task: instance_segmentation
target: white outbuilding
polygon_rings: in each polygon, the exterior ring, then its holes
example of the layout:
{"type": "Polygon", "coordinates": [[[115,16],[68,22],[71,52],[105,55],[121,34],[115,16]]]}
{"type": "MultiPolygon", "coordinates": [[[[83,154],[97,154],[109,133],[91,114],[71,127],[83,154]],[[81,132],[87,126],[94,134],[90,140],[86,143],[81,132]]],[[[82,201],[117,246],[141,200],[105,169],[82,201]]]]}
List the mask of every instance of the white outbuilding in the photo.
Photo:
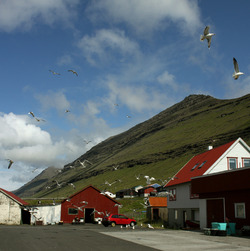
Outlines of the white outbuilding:
{"type": "Polygon", "coordinates": [[[25,210],[28,203],[24,201],[14,194],[4,189],[0,188],[0,224],[11,225],[30,224],[30,213],[26,210],[25,210]]]}

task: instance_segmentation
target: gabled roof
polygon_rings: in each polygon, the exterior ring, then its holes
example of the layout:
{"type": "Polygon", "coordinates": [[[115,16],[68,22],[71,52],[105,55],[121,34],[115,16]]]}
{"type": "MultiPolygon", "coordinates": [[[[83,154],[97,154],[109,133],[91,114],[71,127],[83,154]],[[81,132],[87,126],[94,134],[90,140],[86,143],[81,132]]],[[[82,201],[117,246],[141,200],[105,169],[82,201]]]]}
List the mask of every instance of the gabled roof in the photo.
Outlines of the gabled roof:
{"type": "Polygon", "coordinates": [[[166,187],[167,187],[183,183],[190,182],[193,177],[201,176],[219,159],[234,143],[240,139],[240,138],[237,140],[235,140],[223,145],[213,149],[207,151],[201,154],[195,156],[185,165],[182,168],[165,186],[166,187]]]}
{"type": "Polygon", "coordinates": [[[66,199],[65,199],[61,202],[64,202],[68,199],[70,199],[77,195],[78,194],[84,191],[85,190],[90,189],[88,188],[93,188],[95,190],[99,193],[111,200],[115,203],[117,204],[121,204],[120,203],[112,198],[106,194],[103,193],[98,189],[92,185],[88,185],[88,186],[77,192],[73,194],[66,199]]]}
{"type": "Polygon", "coordinates": [[[0,192],[4,193],[6,196],[12,199],[18,203],[18,204],[23,205],[28,205],[28,203],[23,200],[11,192],[8,191],[4,189],[0,188],[0,192]]]}
{"type": "Polygon", "coordinates": [[[167,207],[167,198],[165,197],[149,197],[149,205],[152,207],[167,207]]]}

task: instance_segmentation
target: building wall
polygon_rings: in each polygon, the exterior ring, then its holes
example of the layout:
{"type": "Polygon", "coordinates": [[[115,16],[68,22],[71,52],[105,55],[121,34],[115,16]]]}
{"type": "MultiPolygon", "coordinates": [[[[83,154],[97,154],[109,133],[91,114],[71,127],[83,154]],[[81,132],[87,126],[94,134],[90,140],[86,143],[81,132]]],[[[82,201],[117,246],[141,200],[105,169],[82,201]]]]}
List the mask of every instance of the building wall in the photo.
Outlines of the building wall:
{"type": "Polygon", "coordinates": [[[4,194],[0,192],[0,224],[15,225],[19,225],[21,222],[21,209],[19,204],[13,200],[8,197],[4,194]]]}
{"type": "MultiPolygon", "coordinates": [[[[250,225],[250,214],[249,216],[250,208],[250,190],[238,190],[240,191],[221,192],[213,193],[209,195],[210,194],[207,194],[205,199],[200,199],[200,228],[202,229],[206,227],[210,227],[208,224],[207,219],[209,218],[213,218],[210,215],[218,212],[207,212],[207,202],[208,200],[217,199],[223,199],[224,203],[224,206],[223,211],[224,217],[225,218],[220,221],[225,222],[227,217],[231,223],[236,223],[236,227],[237,229],[241,229],[244,225],[250,225]],[[245,218],[237,218],[235,214],[235,203],[244,203],[245,207],[245,214],[246,212],[245,218]]],[[[218,207],[213,210],[218,211],[218,207]]]]}
{"type": "Polygon", "coordinates": [[[199,206],[199,200],[197,199],[190,199],[190,182],[182,184],[170,187],[168,187],[167,191],[169,191],[171,189],[176,188],[176,199],[175,201],[171,201],[170,198],[170,196],[168,196],[168,208],[198,208],[199,206]]]}
{"type": "Polygon", "coordinates": [[[234,146],[228,153],[217,161],[212,168],[210,168],[203,174],[205,175],[207,174],[219,172],[228,170],[228,157],[234,157],[238,158],[238,168],[242,167],[242,158],[250,158],[250,153],[240,142],[234,146]]]}
{"type": "Polygon", "coordinates": [[[199,199],[200,219],[200,229],[206,228],[207,226],[207,216],[206,203],[206,199],[199,199]]]}
{"type": "Polygon", "coordinates": [[[171,189],[176,188],[176,201],[172,201],[170,200],[170,196],[168,196],[168,223],[170,227],[177,228],[185,227],[185,222],[186,220],[195,221],[199,221],[200,218],[199,213],[199,199],[191,199],[190,196],[190,182],[182,184],[170,187],[168,187],[168,191],[171,189]]]}
{"type": "Polygon", "coordinates": [[[42,206],[37,206],[32,208],[32,211],[36,212],[34,217],[32,213],[31,216],[31,224],[35,224],[36,220],[37,219],[42,218],[40,219],[43,223],[43,225],[46,225],[55,223],[59,223],[61,216],[61,203],[60,205],[42,206]]]}
{"type": "MultiPolygon", "coordinates": [[[[115,201],[108,197],[102,194],[92,187],[88,187],[88,188],[73,196],[69,202],[67,201],[62,202],[61,207],[61,220],[65,223],[71,223],[76,216],[79,218],[85,218],[85,213],[86,209],[94,209],[98,211],[98,212],[109,213],[117,214],[118,212],[118,207],[113,207],[116,203],[115,201]],[[82,211],[79,210],[77,215],[69,215],[68,212],[69,208],[77,208],[72,205],[73,204],[77,206],[82,206],[81,201],[87,201],[88,203],[84,208],[83,206],[82,211]]],[[[94,213],[93,218],[103,218],[104,215],[99,215],[98,213],[94,213]]]]}
{"type": "Polygon", "coordinates": [[[168,208],[166,207],[148,207],[147,210],[147,218],[150,220],[159,220],[166,221],[167,223],[168,219],[168,208]],[[154,209],[158,210],[158,219],[154,219],[154,209]]]}

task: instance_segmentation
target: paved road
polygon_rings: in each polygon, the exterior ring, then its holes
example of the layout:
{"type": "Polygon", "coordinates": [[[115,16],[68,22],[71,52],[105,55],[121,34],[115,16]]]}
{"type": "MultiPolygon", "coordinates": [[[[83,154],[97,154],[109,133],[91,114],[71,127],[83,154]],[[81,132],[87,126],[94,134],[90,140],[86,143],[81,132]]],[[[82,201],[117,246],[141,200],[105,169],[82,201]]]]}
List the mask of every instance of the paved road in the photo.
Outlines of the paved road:
{"type": "Polygon", "coordinates": [[[114,228],[108,227],[106,228],[101,225],[86,224],[84,225],[67,225],[41,226],[30,226],[26,225],[16,226],[8,226],[0,225],[0,251],[8,251],[31,250],[35,251],[46,250],[58,250],[62,251],[75,250],[102,250],[100,251],[112,250],[146,251],[161,250],[190,250],[194,251],[199,250],[246,250],[250,251],[250,238],[235,237],[229,236],[207,236],[200,232],[196,232],[177,230],[159,230],[142,228],[132,229],[121,228],[117,226],[114,228]]]}

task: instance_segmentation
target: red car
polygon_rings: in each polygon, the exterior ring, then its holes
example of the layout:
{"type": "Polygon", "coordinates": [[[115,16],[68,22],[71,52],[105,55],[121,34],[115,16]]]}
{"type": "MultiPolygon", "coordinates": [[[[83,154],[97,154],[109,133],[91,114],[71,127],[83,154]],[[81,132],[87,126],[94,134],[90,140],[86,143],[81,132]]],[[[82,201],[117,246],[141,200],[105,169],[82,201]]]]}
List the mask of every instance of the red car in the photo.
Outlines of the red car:
{"type": "Polygon", "coordinates": [[[128,218],[127,216],[120,214],[112,214],[108,216],[103,217],[102,224],[106,227],[110,225],[113,227],[116,225],[130,225],[132,227],[136,225],[137,223],[135,219],[133,218],[128,218]]]}

